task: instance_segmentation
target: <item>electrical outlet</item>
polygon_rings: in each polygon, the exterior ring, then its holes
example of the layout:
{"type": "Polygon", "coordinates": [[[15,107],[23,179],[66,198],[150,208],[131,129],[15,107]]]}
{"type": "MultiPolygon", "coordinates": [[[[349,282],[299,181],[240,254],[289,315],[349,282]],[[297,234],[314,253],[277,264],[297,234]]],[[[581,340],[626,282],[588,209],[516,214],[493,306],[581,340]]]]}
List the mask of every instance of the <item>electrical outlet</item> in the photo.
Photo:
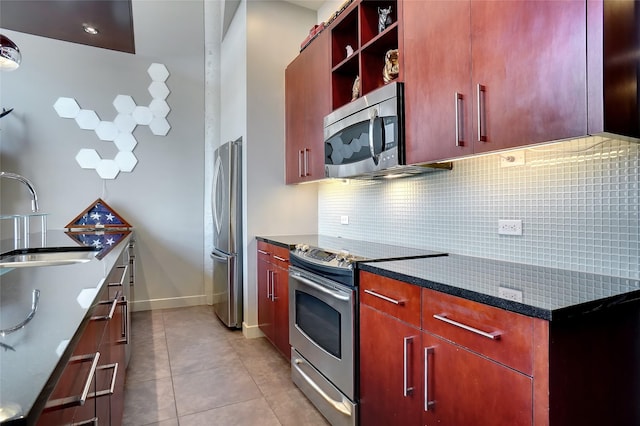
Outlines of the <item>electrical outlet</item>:
{"type": "Polygon", "coordinates": [[[521,303],[523,300],[523,292],[519,290],[511,289],[503,287],[499,287],[498,296],[501,298],[521,303]]]}
{"type": "Polygon", "coordinates": [[[344,215],[340,216],[340,223],[344,225],[348,225],[349,223],[349,216],[347,215],[344,215]]]}
{"type": "Polygon", "coordinates": [[[509,167],[525,165],[526,164],[525,155],[525,151],[514,151],[510,152],[504,153],[499,154],[500,158],[501,167],[509,167]]]}
{"type": "Polygon", "coordinates": [[[522,220],[499,220],[498,227],[498,234],[503,235],[522,235],[522,220]]]}

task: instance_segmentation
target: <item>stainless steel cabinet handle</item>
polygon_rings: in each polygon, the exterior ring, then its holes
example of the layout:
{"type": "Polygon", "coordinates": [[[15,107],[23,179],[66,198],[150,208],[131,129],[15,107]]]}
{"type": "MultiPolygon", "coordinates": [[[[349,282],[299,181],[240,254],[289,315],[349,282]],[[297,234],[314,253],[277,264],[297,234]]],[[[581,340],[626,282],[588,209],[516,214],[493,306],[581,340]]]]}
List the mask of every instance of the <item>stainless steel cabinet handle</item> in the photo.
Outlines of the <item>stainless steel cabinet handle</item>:
{"type": "Polygon", "coordinates": [[[98,419],[99,418],[95,417],[90,419],[78,422],[72,423],[71,422],[70,426],[99,426],[98,419]]]}
{"type": "Polygon", "coordinates": [[[429,382],[428,378],[429,368],[429,356],[434,353],[434,347],[425,347],[424,350],[424,411],[429,411],[429,407],[435,404],[435,401],[430,401],[429,398],[428,386],[429,382]]]}
{"type": "Polygon", "coordinates": [[[271,278],[271,284],[272,288],[271,295],[271,301],[275,301],[276,298],[275,293],[275,281],[276,271],[272,271],[271,278]]]}
{"type": "Polygon", "coordinates": [[[103,370],[112,369],[113,371],[111,379],[110,387],[107,389],[94,392],[88,395],[89,398],[93,398],[108,395],[112,395],[114,392],[116,379],[118,371],[118,363],[114,363],[112,364],[108,364],[97,367],[97,370],[103,370]]]}
{"type": "Polygon", "coordinates": [[[265,255],[269,255],[270,253],[266,251],[258,249],[257,251],[261,254],[265,255]]]}
{"type": "Polygon", "coordinates": [[[413,386],[409,386],[409,381],[408,377],[409,373],[408,368],[409,370],[408,362],[409,364],[408,356],[409,358],[409,344],[413,344],[413,335],[408,337],[404,337],[404,351],[403,355],[404,359],[403,366],[403,396],[406,397],[412,394],[414,389],[413,386]]]}
{"type": "Polygon", "coordinates": [[[404,305],[405,301],[398,300],[388,297],[376,292],[371,290],[365,289],[364,292],[378,298],[382,299],[386,301],[400,306],[404,305]]]}
{"type": "Polygon", "coordinates": [[[479,84],[477,86],[477,109],[478,131],[478,142],[487,142],[487,138],[485,130],[485,122],[486,118],[485,105],[486,86],[479,84]]]}
{"type": "Polygon", "coordinates": [[[304,157],[304,150],[299,150],[298,155],[299,176],[300,177],[304,177],[304,171],[303,167],[304,157]]]}
{"type": "Polygon", "coordinates": [[[502,332],[497,331],[489,333],[461,323],[453,320],[449,319],[446,314],[442,313],[443,314],[434,314],[433,316],[434,318],[444,322],[466,330],[482,336],[494,340],[499,340],[502,332]]]}
{"type": "Polygon", "coordinates": [[[123,297],[121,301],[119,302],[122,307],[123,318],[121,330],[121,339],[116,342],[124,345],[129,343],[129,323],[128,319],[129,311],[128,305],[129,303],[127,299],[123,297]]]}
{"type": "Polygon", "coordinates": [[[54,409],[60,409],[73,406],[84,405],[88,396],[91,383],[95,375],[100,355],[100,351],[94,354],[82,355],[71,357],[68,364],[75,363],[81,363],[90,361],[92,362],[90,370],[84,385],[83,390],[80,396],[71,396],[48,401],[45,406],[45,409],[49,410],[54,409]]]}
{"type": "Polygon", "coordinates": [[[352,415],[351,407],[343,401],[335,401],[328,395],[306,374],[300,369],[299,364],[303,364],[306,362],[299,358],[295,358],[294,361],[293,366],[302,377],[322,398],[339,412],[348,416],[352,415]]]}
{"type": "Polygon", "coordinates": [[[461,117],[460,111],[461,105],[463,101],[463,95],[455,91],[455,137],[456,141],[455,142],[457,147],[464,146],[464,142],[460,135],[462,134],[461,130],[460,115],[461,117]]]}
{"type": "Polygon", "coordinates": [[[110,320],[112,319],[115,312],[115,310],[121,296],[121,291],[118,291],[116,295],[112,301],[102,301],[97,303],[102,304],[111,304],[111,307],[109,311],[109,314],[105,316],[95,316],[91,317],[91,320],[110,320]]]}
{"type": "Polygon", "coordinates": [[[270,270],[268,270],[266,271],[267,275],[267,280],[266,284],[267,288],[266,287],[267,292],[266,296],[268,300],[272,300],[272,294],[270,291],[271,284],[272,280],[271,279],[271,275],[272,271],[270,270]]]}
{"type": "Polygon", "coordinates": [[[305,148],[303,152],[304,175],[305,177],[310,176],[309,169],[309,154],[310,150],[307,148],[305,148]]]}
{"type": "Polygon", "coordinates": [[[276,255],[273,255],[273,259],[274,257],[275,259],[283,262],[287,262],[287,259],[281,257],[276,255]]]}

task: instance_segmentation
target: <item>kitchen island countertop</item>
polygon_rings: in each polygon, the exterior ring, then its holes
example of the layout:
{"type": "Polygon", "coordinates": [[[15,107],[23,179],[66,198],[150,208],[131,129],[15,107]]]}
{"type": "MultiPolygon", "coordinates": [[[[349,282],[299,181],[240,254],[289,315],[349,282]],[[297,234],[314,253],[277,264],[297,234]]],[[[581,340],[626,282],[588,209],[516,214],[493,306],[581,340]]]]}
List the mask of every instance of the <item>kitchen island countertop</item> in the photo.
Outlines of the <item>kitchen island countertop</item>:
{"type": "MultiPolygon", "coordinates": [[[[0,351],[0,414],[3,409],[21,410],[15,419],[7,420],[7,424],[31,424],[35,422],[50,392],[55,384],[55,378],[62,370],[71,354],[73,343],[81,333],[87,321],[87,314],[109,273],[132,238],[131,233],[100,260],[96,258],[81,264],[17,268],[0,275],[0,329],[5,329],[23,321],[31,309],[32,295],[35,289],[40,291],[39,303],[35,316],[25,327],[5,336],[0,336],[0,342],[4,345],[0,351]]],[[[48,246],[52,247],[63,243],[71,248],[78,244],[59,233],[53,231],[48,246]]]]}

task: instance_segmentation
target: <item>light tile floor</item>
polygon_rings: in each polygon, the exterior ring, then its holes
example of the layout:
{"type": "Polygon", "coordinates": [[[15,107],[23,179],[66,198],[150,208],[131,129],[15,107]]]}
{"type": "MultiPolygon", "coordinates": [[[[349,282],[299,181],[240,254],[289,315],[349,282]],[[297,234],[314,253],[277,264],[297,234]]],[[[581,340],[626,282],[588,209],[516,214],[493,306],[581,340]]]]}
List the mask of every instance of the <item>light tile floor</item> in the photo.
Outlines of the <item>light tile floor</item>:
{"type": "Polygon", "coordinates": [[[186,308],[132,313],[132,350],[125,387],[125,406],[123,422],[124,426],[160,425],[165,426],[205,426],[222,425],[228,426],[328,425],[324,419],[291,381],[289,364],[271,345],[265,338],[246,339],[240,331],[231,331],[218,320],[208,305],[186,308]]]}

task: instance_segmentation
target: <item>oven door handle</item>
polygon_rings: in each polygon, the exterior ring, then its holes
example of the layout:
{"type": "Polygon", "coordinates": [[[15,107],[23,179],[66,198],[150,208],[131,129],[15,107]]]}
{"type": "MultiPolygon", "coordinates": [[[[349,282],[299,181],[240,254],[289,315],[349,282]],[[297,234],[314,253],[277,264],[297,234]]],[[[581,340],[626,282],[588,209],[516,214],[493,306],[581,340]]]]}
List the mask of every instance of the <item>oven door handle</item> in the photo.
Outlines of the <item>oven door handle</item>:
{"type": "Polygon", "coordinates": [[[305,373],[302,370],[298,365],[304,363],[305,361],[299,358],[295,358],[293,365],[304,380],[328,403],[332,406],[338,411],[348,416],[352,416],[351,407],[343,401],[337,401],[333,399],[328,395],[305,373]]]}
{"type": "Polygon", "coordinates": [[[343,301],[350,301],[350,296],[339,293],[331,290],[304,277],[296,273],[292,273],[296,279],[313,288],[330,296],[336,299],[343,301]]]}

